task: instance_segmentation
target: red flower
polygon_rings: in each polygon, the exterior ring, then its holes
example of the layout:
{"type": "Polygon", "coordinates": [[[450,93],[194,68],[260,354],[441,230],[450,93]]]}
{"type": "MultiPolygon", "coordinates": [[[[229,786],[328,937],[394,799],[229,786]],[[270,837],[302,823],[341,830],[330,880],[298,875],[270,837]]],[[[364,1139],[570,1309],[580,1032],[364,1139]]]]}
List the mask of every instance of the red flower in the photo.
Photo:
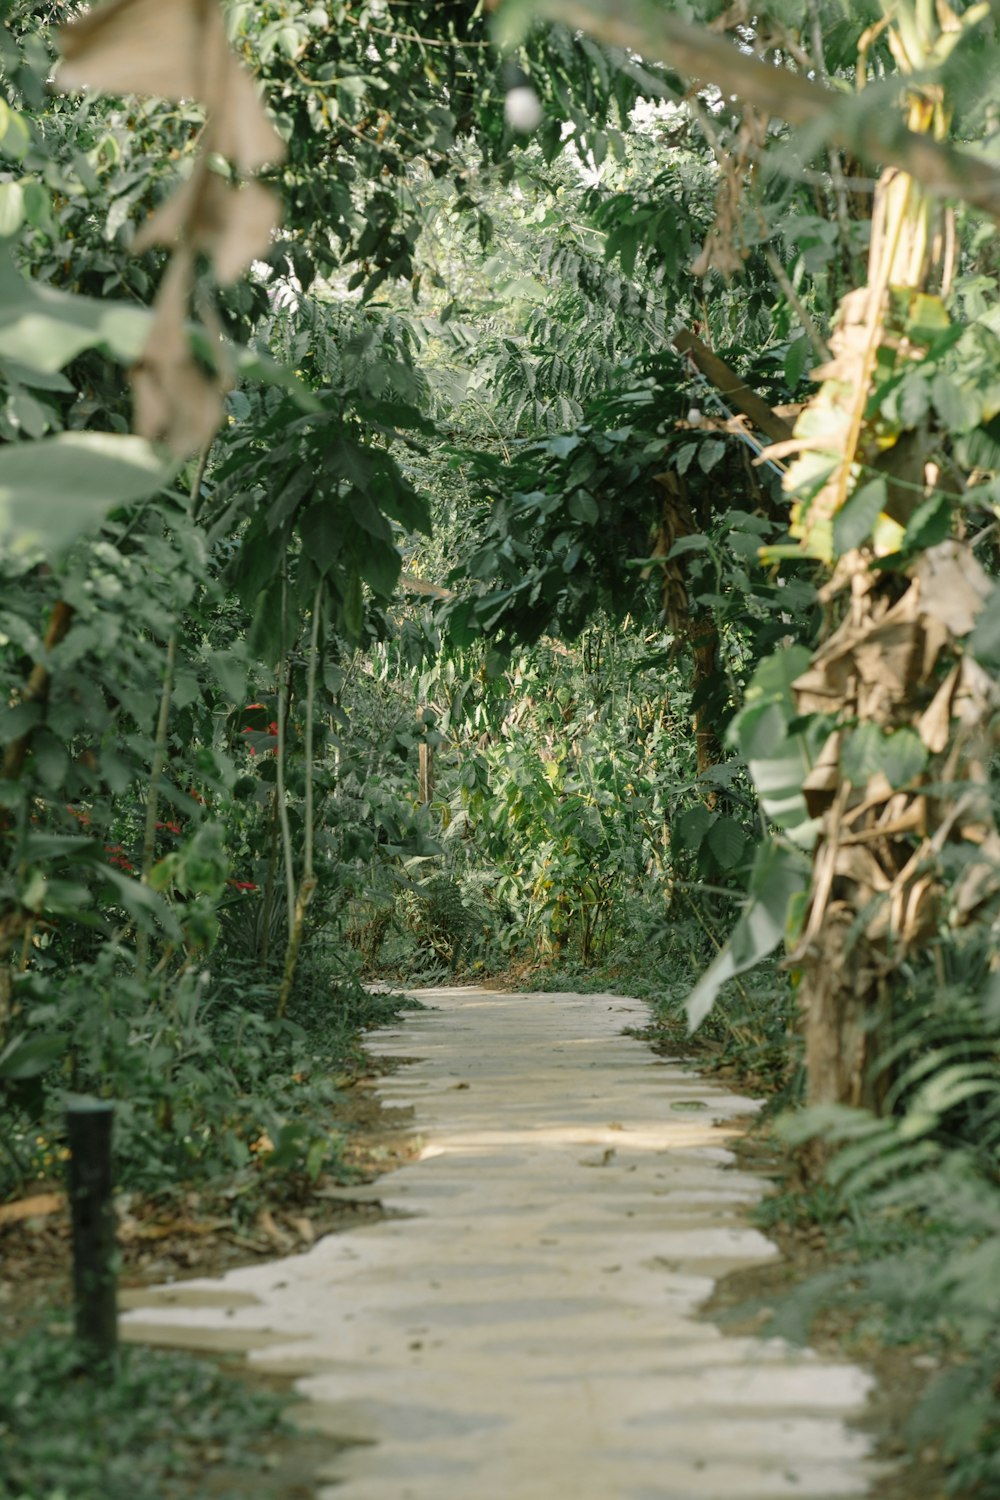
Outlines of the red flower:
{"type": "Polygon", "coordinates": [[[227,884],[241,891],[255,891],[259,888],[254,882],[238,881],[234,879],[228,879],[227,884]]]}
{"type": "Polygon", "coordinates": [[[125,854],[120,844],[113,845],[105,844],[104,848],[108,855],[108,863],[129,873],[134,872],[135,867],[125,854]]]}

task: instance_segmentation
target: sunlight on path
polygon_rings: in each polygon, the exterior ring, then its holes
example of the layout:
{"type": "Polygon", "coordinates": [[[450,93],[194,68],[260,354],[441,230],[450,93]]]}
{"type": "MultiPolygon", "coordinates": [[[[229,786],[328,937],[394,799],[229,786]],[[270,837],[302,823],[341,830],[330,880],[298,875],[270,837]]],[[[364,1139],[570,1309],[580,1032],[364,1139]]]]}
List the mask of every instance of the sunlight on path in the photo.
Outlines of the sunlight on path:
{"type": "Polygon", "coordinates": [[[294,1372],[309,1404],[302,1422],[358,1444],[342,1451],[320,1477],[323,1500],[827,1500],[865,1494],[873,1471],[864,1436],[846,1428],[844,1418],[862,1407],[871,1381],[862,1371],[769,1341],[725,1336],[693,1315],[719,1275],[777,1253],[745,1217],[767,1183],[734,1170],[718,1123],[757,1108],[620,1033],[646,1021],[642,1003],[607,995],[505,995],[468,988],[419,992],[428,1009],[368,1039],[371,1052],[415,1060],[379,1084],[386,1104],[414,1106],[422,1156],[367,1191],[410,1216],[325,1238],[305,1254],[146,1296],[147,1306],[126,1316],[126,1336],[208,1348],[244,1348],[261,1369],[294,1372]]]}

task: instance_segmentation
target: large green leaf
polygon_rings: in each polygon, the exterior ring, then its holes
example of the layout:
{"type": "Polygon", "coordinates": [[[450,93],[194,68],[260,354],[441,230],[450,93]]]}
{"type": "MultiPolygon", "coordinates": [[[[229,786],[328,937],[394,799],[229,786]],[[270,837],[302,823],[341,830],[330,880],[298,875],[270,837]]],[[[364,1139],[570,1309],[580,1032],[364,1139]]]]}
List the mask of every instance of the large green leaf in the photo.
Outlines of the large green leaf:
{"type": "Polygon", "coordinates": [[[179,938],[181,929],[169,905],[157,891],[109,864],[98,866],[95,873],[113,890],[111,898],[115,905],[121,905],[137,924],[147,928],[158,926],[168,937],[179,938]]]}
{"type": "Polygon", "coordinates": [[[362,577],[377,597],[387,600],[393,596],[401,569],[401,557],[393,545],[377,542],[373,538],[368,543],[358,559],[358,567],[362,577]]]}
{"type": "Polygon", "coordinates": [[[812,843],[811,820],[802,788],[806,777],[815,764],[827,736],[828,730],[822,723],[807,723],[802,732],[789,733],[787,716],[777,702],[754,705],[740,713],[738,729],[734,736],[752,777],[764,812],[777,826],[790,833],[801,830],[801,839],[812,843]]]}
{"type": "Polygon", "coordinates": [[[74,295],[22,277],[9,254],[0,254],[0,355],[44,372],[56,372],[82,351],[96,345],[104,346],[114,356],[129,363],[137,359],[148,337],[153,315],[150,311],[122,302],[74,295]]]}
{"type": "Polygon", "coordinates": [[[792,689],[794,682],[806,671],[811,659],[811,652],[804,646],[794,644],[781,648],[759,662],[746,689],[745,697],[747,705],[767,701],[779,701],[786,705],[790,714],[795,713],[795,704],[792,689]]]}
{"type": "Polygon", "coordinates": [[[795,646],[780,651],[760,663],[746,692],[747,704],[734,719],[727,733],[727,740],[737,747],[750,772],[766,815],[805,848],[811,843],[815,833],[802,790],[803,781],[815,763],[828,732],[822,720],[797,720],[791,685],[809,663],[808,650],[795,646]]]}
{"type": "Polygon", "coordinates": [[[17,232],[24,220],[24,196],[21,184],[14,182],[6,182],[0,185],[0,237],[11,237],[17,232]]]}
{"type": "Polygon", "coordinates": [[[246,690],[247,664],[243,653],[233,649],[209,651],[207,658],[207,664],[215,676],[223,692],[232,704],[242,703],[246,690]]]}
{"type": "Polygon", "coordinates": [[[22,850],[23,859],[33,862],[71,859],[75,861],[101,858],[101,850],[97,841],[83,835],[65,835],[44,833],[32,829],[26,836],[22,850]]]}
{"type": "Polygon", "coordinates": [[[1000,665],[1000,589],[994,587],[985,602],[969,639],[969,646],[976,658],[988,667],[995,668],[1000,665]]]}
{"type": "Polygon", "coordinates": [[[756,857],[750,883],[748,901],[727,943],[689,995],[686,1007],[690,1031],[694,1031],[710,1012],[720,988],[730,979],[752,967],[770,954],[785,936],[789,902],[808,885],[810,866],[805,856],[798,850],[772,840],[762,845],[756,857]]]}
{"type": "MultiPolygon", "coordinates": [[[[31,385],[30,371],[51,377],[84,350],[99,346],[114,358],[128,365],[140,357],[150,335],[154,317],[152,310],[118,300],[105,300],[66,292],[20,275],[9,252],[0,251],[0,357],[24,367],[23,382],[31,385]]],[[[262,351],[226,343],[226,356],[241,379],[284,388],[300,408],[309,412],[320,409],[321,404],[291,369],[282,367],[262,351]]],[[[211,366],[218,364],[220,353],[218,337],[194,322],[187,327],[193,349],[211,366]]]]}
{"type": "Polygon", "coordinates": [[[926,767],[928,756],[927,748],[913,729],[904,727],[886,735],[878,725],[865,722],[853,729],[845,740],[841,756],[841,766],[844,776],[857,787],[864,787],[872,776],[882,773],[894,789],[908,786],[926,767]]]}
{"type": "Polygon", "coordinates": [[[742,857],[746,842],[745,832],[735,819],[728,817],[719,817],[708,831],[706,842],[712,854],[721,868],[728,870],[734,867],[742,857]]]}
{"type": "Polygon", "coordinates": [[[763,810],[774,823],[793,836],[801,847],[810,847],[815,835],[815,825],[808,812],[802,786],[828,736],[828,726],[819,718],[799,719],[791,686],[809,665],[810,654],[805,647],[795,645],[779,650],[759,664],[746,691],[746,706],[736,715],[727,732],[727,741],[736,747],[746,763],[755,784],[763,810]]]}
{"type": "Polygon", "coordinates": [[[678,846],[690,850],[698,850],[713,822],[713,815],[704,804],[700,803],[681,814],[674,825],[673,834],[678,846]]]}
{"type": "Polygon", "coordinates": [[[833,520],[833,539],[835,552],[841,554],[857,547],[867,540],[878,517],[887,505],[887,486],[885,478],[879,477],[858,488],[848,499],[833,520]]]}
{"type": "Polygon", "coordinates": [[[67,1040],[64,1036],[48,1034],[34,1035],[21,1035],[13,1039],[0,1054],[0,1080],[11,1082],[22,1081],[40,1076],[58,1060],[66,1050],[67,1040]]]}
{"type": "Polygon", "coordinates": [[[46,439],[0,446],[0,546],[21,553],[38,548],[47,553],[63,548],[115,507],[151,495],[169,482],[176,466],[165,461],[149,442],[136,436],[85,432],[66,432],[46,439]]]}

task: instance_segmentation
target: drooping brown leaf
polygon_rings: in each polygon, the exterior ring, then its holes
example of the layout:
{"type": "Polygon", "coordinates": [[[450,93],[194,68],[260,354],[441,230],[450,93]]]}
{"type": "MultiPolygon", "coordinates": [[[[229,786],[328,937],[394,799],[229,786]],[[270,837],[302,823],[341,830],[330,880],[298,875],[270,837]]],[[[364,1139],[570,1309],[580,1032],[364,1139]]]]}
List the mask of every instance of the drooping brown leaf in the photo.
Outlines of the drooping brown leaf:
{"type": "Polygon", "coordinates": [[[230,189],[225,217],[209,249],[219,281],[224,284],[234,281],[249,267],[254,258],[265,255],[270,247],[272,235],[280,222],[280,204],[275,194],[257,182],[248,182],[238,189],[230,189]]]}
{"type": "Polygon", "coordinates": [[[143,355],[130,372],[134,401],[134,428],[142,436],[166,443],[175,453],[184,454],[201,450],[211,441],[222,419],[224,397],[230,383],[222,374],[208,375],[194,359],[186,326],[188,302],[194,277],[191,251],[184,247],[176,252],[167,269],[155,303],[156,315],[143,355]]]}
{"type": "MultiPolygon", "coordinates": [[[[266,249],[279,220],[276,197],[255,181],[236,188],[207,166],[210,153],[219,153],[244,174],[282,158],[285,150],[260,101],[253,81],[228,46],[219,0],[110,0],[61,29],[63,55],[58,81],[68,86],[88,86],[112,93],[145,93],[173,99],[194,98],[206,105],[207,121],[192,174],[137,233],[136,251],[161,243],[175,249],[154,304],[156,315],[146,348],[131,373],[134,396],[134,428],[141,435],[164,442],[181,455],[205,448],[217,431],[230,382],[221,361],[218,373],[207,373],[193,356],[186,328],[194,286],[194,256],[208,254],[221,284],[234,280],[266,249]]],[[[201,318],[213,334],[219,330],[212,308],[201,307],[201,318]]]]}
{"type": "Polygon", "coordinates": [[[834,860],[835,875],[845,878],[858,888],[860,905],[865,905],[877,894],[883,894],[890,890],[891,882],[873,853],[864,846],[840,844],[837,848],[834,860]]]}
{"type": "Polygon", "coordinates": [[[841,782],[839,762],[842,734],[837,730],[828,737],[815,764],[804,780],[802,789],[809,817],[818,817],[831,806],[841,782]]]}
{"type": "Polygon", "coordinates": [[[819,653],[807,670],[797,678],[793,686],[798,712],[802,714],[815,713],[836,715],[841,712],[850,693],[853,674],[853,666],[850,652],[845,649],[831,652],[819,660],[819,653]]]}
{"type": "Polygon", "coordinates": [[[923,634],[917,621],[908,617],[912,611],[907,605],[908,594],[885,620],[860,638],[854,648],[853,659],[860,681],[859,712],[865,720],[885,725],[891,721],[894,709],[908,698],[920,677],[924,658],[923,634]]]}
{"type": "Polygon", "coordinates": [[[954,699],[961,676],[961,663],[956,663],[939,686],[930,704],[918,720],[917,730],[925,746],[931,753],[940,754],[946,749],[950,738],[954,699]]]}
{"type": "Polygon", "coordinates": [[[223,72],[224,85],[215,104],[208,103],[213,116],[210,121],[211,148],[233,163],[244,174],[252,173],[267,165],[282,162],[286,153],[285,145],[271,123],[258,96],[252,77],[235,61],[223,72]]]}
{"type": "Polygon", "coordinates": [[[1000,836],[993,830],[980,845],[979,857],[973,861],[962,871],[951,893],[951,903],[955,921],[961,924],[969,921],[983,904],[1000,892],[1000,836]]]}
{"type": "Polygon", "coordinates": [[[156,244],[173,246],[182,240],[195,250],[206,253],[214,263],[217,280],[223,284],[234,281],[248,268],[254,258],[266,254],[274,231],[279,224],[280,205],[275,195],[255,181],[236,188],[206,166],[203,160],[184,184],[164,202],[139,230],[132,247],[138,254],[156,244]]]}
{"type": "Polygon", "coordinates": [[[994,585],[966,543],[951,538],[923,552],[911,572],[919,584],[921,612],[944,624],[954,637],[966,636],[973,628],[975,621],[994,585]]]}
{"type": "Polygon", "coordinates": [[[207,31],[222,22],[215,0],[184,0],[180,3],[166,3],[162,0],[110,0],[67,23],[58,33],[63,59],[57,74],[58,83],[72,87],[86,87],[114,94],[145,93],[171,99],[203,98],[207,31]]]}
{"type": "Polygon", "coordinates": [[[62,56],[56,79],[64,87],[87,87],[113,94],[147,94],[170,99],[197,99],[205,105],[210,114],[211,147],[234,162],[245,173],[284,158],[284,146],[260,102],[252,79],[229,48],[219,0],[111,0],[62,27],[59,34],[62,56]]]}

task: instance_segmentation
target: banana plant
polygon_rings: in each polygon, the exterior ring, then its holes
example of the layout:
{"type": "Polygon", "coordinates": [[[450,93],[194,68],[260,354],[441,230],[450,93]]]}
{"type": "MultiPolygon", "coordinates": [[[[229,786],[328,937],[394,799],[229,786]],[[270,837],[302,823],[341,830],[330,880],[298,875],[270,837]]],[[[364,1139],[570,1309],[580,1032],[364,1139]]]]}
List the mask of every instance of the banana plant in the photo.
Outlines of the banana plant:
{"type": "MultiPolygon", "coordinates": [[[[890,1011],[894,975],[948,930],[978,917],[1000,887],[1000,844],[983,786],[999,685],[964,646],[993,587],[955,521],[973,464],[954,435],[955,400],[969,385],[971,345],[948,300],[957,256],[951,211],[906,171],[889,169],[875,192],[867,281],[842,299],[830,343],[832,358],[814,374],[820,387],[799,415],[792,437],[765,450],[771,461],[791,460],[782,485],[791,505],[791,544],[769,550],[773,562],[790,553],[815,558],[832,570],[820,596],[826,608],[826,634],[792,684],[788,732],[749,765],[762,794],[777,762],[787,762],[791,739],[822,728],[813,760],[802,776],[801,794],[814,831],[808,889],[792,902],[790,965],[798,980],[811,1102],[879,1105],[872,1064],[890,1011]],[[959,784],[957,795],[938,799],[928,790],[933,783],[959,784]]],[[[973,5],[959,17],[943,0],[887,0],[883,19],[861,38],[862,53],[883,32],[904,80],[903,103],[908,130],[939,142],[949,139],[953,108],[941,68],[991,12],[988,4],[973,5]]],[[[966,425],[985,427],[993,414],[983,402],[966,425]]]]}

